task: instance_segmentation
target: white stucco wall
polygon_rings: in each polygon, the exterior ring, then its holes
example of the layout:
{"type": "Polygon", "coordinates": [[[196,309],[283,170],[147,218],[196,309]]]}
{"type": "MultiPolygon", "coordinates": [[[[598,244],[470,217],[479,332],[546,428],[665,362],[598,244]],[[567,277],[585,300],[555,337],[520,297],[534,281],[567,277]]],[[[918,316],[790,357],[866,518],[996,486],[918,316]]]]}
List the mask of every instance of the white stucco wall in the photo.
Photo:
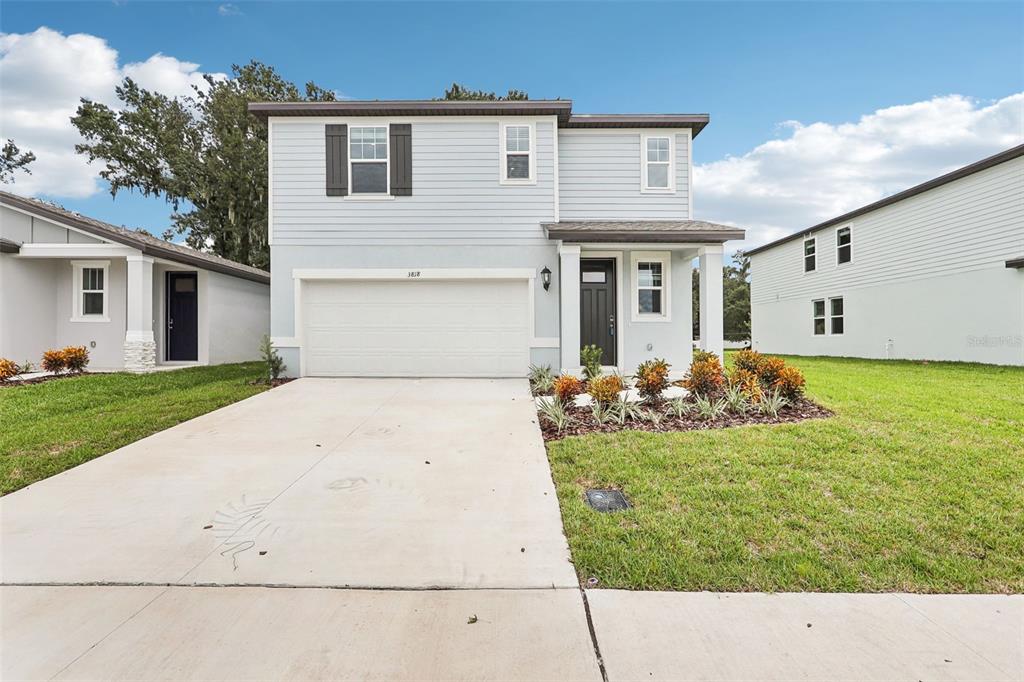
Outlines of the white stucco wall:
{"type": "Polygon", "coordinates": [[[109,321],[71,322],[74,292],[73,281],[73,268],[70,260],[58,261],[56,269],[56,332],[55,347],[76,346],[85,346],[90,354],[90,369],[115,369],[124,367],[124,343],[126,326],[127,286],[127,266],[125,259],[109,259],[106,308],[109,321]]]}
{"type": "Polygon", "coordinates": [[[1006,268],[1006,260],[1024,255],[1024,158],[1020,157],[852,219],[852,262],[837,266],[835,255],[836,226],[817,231],[817,270],[804,274],[802,264],[803,239],[793,240],[752,256],[752,347],[769,353],[967,361],[1000,364],[1024,365],[1024,271],[1006,268]],[[844,298],[845,328],[843,335],[813,335],[812,300],[840,296],[844,298]]]}
{"type": "Polygon", "coordinates": [[[268,285],[212,272],[207,274],[206,283],[208,326],[208,363],[215,364],[245,361],[259,359],[259,344],[263,335],[270,334],[270,289],[268,285]]]}
{"type": "Polygon", "coordinates": [[[21,364],[27,361],[39,366],[42,353],[56,345],[57,320],[54,314],[57,298],[57,269],[60,262],[51,260],[28,262],[7,254],[0,254],[0,356],[21,364]]]}

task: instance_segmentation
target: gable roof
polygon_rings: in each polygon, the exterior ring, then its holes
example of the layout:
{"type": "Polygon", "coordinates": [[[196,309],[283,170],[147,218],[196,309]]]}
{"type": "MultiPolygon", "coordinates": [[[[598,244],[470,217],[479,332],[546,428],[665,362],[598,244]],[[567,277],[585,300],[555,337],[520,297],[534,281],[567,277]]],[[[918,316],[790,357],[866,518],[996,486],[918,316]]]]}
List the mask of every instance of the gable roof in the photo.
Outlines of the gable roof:
{"type": "Polygon", "coordinates": [[[0,190],[0,205],[18,209],[64,226],[68,226],[107,240],[138,249],[144,254],[257,282],[270,284],[270,273],[259,269],[158,238],[146,232],[130,230],[107,223],[34,199],[23,197],[0,190]]]}
{"type": "Polygon", "coordinates": [[[709,122],[709,114],[572,114],[572,100],[459,101],[441,100],[345,100],[330,102],[253,102],[248,105],[248,112],[260,117],[279,116],[527,116],[556,115],[559,128],[690,128],[694,138],[709,122]]]}
{"type": "Polygon", "coordinates": [[[847,213],[773,241],[746,252],[747,256],[759,253],[814,232],[846,222],[854,218],[941,186],[1024,155],[1024,143],[953,171],[847,213]]]}

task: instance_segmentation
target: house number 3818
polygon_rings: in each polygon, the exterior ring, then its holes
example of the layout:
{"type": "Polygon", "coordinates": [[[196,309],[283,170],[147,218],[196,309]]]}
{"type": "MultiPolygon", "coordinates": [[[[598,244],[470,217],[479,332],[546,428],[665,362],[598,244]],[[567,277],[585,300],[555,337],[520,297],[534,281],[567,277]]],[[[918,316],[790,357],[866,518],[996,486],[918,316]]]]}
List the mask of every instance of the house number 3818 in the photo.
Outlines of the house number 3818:
{"type": "Polygon", "coordinates": [[[421,273],[420,271],[408,271],[407,277],[412,278],[420,277],[421,273]]]}

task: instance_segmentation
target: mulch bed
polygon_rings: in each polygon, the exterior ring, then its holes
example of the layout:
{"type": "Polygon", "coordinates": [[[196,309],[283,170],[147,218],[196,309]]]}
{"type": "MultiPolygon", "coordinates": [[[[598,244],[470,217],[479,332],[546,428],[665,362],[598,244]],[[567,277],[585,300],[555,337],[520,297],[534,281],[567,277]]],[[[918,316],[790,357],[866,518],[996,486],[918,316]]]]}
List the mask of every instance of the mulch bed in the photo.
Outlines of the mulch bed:
{"type": "MultiPolygon", "coordinates": [[[[290,382],[294,380],[294,378],[278,378],[270,381],[269,386],[271,388],[275,388],[282,385],[290,382]]],[[[252,385],[267,385],[267,381],[260,379],[249,382],[251,386],[252,385]]]]}
{"type": "Polygon", "coordinates": [[[67,373],[37,377],[29,379],[17,380],[12,380],[0,382],[0,388],[9,388],[26,385],[37,384],[55,380],[83,376],[91,374],[90,372],[82,372],[80,373],[67,373]]]}
{"type": "Polygon", "coordinates": [[[560,433],[544,416],[538,413],[538,421],[545,441],[558,440],[566,437],[598,433],[610,433],[629,430],[655,432],[678,432],[694,430],[706,430],[748,425],[794,423],[810,419],[826,418],[834,415],[831,411],[807,399],[803,399],[780,410],[776,418],[756,412],[740,415],[727,413],[712,421],[708,421],[693,413],[680,418],[670,415],[663,418],[657,426],[649,421],[628,420],[624,425],[613,423],[599,424],[594,421],[590,406],[579,407],[574,405],[566,410],[572,417],[571,424],[560,433]]]}

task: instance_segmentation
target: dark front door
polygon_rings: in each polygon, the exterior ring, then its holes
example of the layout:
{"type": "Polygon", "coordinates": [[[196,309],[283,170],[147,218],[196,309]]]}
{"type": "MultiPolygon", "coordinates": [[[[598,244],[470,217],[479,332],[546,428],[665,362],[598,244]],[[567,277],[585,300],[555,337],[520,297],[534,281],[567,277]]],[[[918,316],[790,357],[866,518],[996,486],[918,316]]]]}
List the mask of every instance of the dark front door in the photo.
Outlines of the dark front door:
{"type": "Polygon", "coordinates": [[[198,361],[198,313],[197,290],[197,273],[167,272],[167,361],[198,361]]]}
{"type": "Polygon", "coordinates": [[[603,350],[602,364],[610,366],[616,364],[616,322],[615,318],[616,302],[615,275],[614,260],[581,260],[580,266],[581,272],[581,345],[595,344],[603,350]]]}

